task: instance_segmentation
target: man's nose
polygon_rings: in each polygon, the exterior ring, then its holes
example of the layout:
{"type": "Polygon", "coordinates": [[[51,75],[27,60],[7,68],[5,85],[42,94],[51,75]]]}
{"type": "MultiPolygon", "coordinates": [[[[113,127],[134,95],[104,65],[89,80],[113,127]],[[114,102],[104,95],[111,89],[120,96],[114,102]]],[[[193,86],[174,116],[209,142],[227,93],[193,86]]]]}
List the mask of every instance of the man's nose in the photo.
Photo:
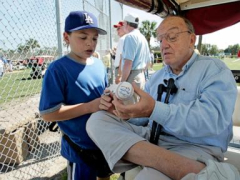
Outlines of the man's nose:
{"type": "Polygon", "coordinates": [[[162,39],[162,41],[160,47],[160,48],[164,48],[169,47],[169,43],[165,37],[162,39]]]}

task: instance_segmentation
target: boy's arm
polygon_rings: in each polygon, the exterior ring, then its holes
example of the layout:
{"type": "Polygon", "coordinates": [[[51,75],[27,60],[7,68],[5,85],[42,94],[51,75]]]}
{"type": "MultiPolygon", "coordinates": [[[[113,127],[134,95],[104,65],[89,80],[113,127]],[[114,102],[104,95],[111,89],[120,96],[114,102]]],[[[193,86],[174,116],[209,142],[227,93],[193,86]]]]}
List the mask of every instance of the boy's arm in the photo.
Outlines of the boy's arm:
{"type": "Polygon", "coordinates": [[[68,120],[77,117],[87,114],[93,113],[99,110],[100,100],[100,98],[98,98],[94,100],[87,103],[82,103],[74,105],[62,105],[61,108],[53,112],[46,114],[42,115],[43,119],[50,122],[53,121],[59,121],[68,120]]]}

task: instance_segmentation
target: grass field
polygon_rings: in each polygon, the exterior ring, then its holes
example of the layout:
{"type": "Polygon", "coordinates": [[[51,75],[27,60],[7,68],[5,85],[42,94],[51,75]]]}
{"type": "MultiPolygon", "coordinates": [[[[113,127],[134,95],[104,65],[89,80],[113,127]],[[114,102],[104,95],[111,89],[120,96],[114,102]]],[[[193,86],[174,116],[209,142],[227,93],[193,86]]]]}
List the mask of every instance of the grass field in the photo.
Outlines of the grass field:
{"type": "Polygon", "coordinates": [[[232,70],[240,70],[240,59],[236,59],[226,58],[222,60],[222,61],[226,63],[228,67],[232,70]]]}
{"type": "MultiPolygon", "coordinates": [[[[30,73],[31,69],[27,69],[23,70],[5,73],[3,77],[0,80],[0,104],[6,103],[10,101],[13,101],[17,99],[18,101],[26,97],[34,95],[40,93],[41,89],[42,79],[30,79],[30,73]]],[[[222,60],[222,61],[226,63],[228,67],[232,70],[240,70],[240,59],[236,59],[226,58],[222,60]]],[[[162,63],[158,63],[154,64],[153,68],[155,71],[160,69],[164,66],[163,65],[162,63]]]]}
{"type": "MultiPolygon", "coordinates": [[[[229,58],[225,58],[221,60],[232,70],[240,70],[240,59],[229,58]]],[[[158,63],[154,64],[153,68],[155,71],[160,69],[164,66],[163,65],[162,63],[158,63]]]]}
{"type": "Polygon", "coordinates": [[[17,99],[18,101],[26,97],[27,97],[40,93],[41,89],[42,79],[30,79],[30,69],[27,69],[23,70],[11,72],[8,72],[4,74],[4,75],[0,80],[0,104],[7,103],[5,102],[13,101],[17,99]]]}

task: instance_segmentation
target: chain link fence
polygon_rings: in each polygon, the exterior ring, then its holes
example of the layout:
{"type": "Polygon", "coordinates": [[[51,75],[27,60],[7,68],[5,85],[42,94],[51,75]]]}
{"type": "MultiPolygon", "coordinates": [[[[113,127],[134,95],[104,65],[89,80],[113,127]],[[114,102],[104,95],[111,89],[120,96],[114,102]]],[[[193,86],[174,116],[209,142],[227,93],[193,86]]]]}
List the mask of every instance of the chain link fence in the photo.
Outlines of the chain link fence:
{"type": "Polygon", "coordinates": [[[94,13],[99,22],[99,26],[108,32],[108,36],[100,36],[97,47],[97,51],[103,56],[109,48],[116,44],[118,39],[112,25],[122,19],[122,4],[109,0],[40,0],[0,0],[0,92],[0,180],[23,179],[40,179],[47,176],[46,174],[55,172],[50,167],[60,167],[65,167],[66,163],[62,161],[60,154],[60,145],[61,133],[57,132],[53,133],[48,130],[49,123],[44,122],[39,115],[38,108],[40,94],[44,73],[50,63],[69,51],[62,41],[62,36],[65,18],[71,11],[80,10],[85,10],[94,13]],[[119,13],[111,15],[113,11],[119,13]]]}

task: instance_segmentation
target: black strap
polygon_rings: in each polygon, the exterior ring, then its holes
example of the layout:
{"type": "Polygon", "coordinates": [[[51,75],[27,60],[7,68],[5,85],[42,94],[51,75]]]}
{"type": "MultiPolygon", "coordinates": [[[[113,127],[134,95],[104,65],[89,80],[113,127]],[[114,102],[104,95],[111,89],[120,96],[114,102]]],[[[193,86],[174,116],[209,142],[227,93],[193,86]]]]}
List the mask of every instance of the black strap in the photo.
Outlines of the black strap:
{"type": "MultiPolygon", "coordinates": [[[[154,144],[157,144],[158,142],[159,136],[161,135],[158,135],[161,130],[161,124],[159,127],[159,124],[155,121],[153,121],[152,126],[152,128],[150,138],[150,142],[154,144]],[[157,132],[156,134],[156,130],[157,128],[157,132]]],[[[166,89],[164,85],[163,84],[159,84],[158,87],[158,94],[157,101],[161,101],[163,92],[167,90],[166,89]]]]}
{"type": "Polygon", "coordinates": [[[110,177],[113,173],[110,169],[102,153],[98,148],[98,150],[94,150],[84,149],[77,145],[65,134],[64,133],[63,137],[69,144],[78,154],[83,161],[90,167],[96,169],[97,175],[97,176],[101,178],[110,177]]]}
{"type": "MultiPolygon", "coordinates": [[[[161,101],[162,96],[163,92],[166,92],[166,95],[164,103],[168,104],[170,95],[175,93],[177,92],[177,88],[174,83],[174,79],[170,78],[166,83],[167,83],[167,87],[166,88],[163,84],[159,84],[158,89],[158,94],[157,101],[161,101]]],[[[150,138],[150,142],[157,145],[158,143],[159,138],[162,130],[162,125],[159,124],[155,121],[153,121],[151,133],[150,138]]]]}

